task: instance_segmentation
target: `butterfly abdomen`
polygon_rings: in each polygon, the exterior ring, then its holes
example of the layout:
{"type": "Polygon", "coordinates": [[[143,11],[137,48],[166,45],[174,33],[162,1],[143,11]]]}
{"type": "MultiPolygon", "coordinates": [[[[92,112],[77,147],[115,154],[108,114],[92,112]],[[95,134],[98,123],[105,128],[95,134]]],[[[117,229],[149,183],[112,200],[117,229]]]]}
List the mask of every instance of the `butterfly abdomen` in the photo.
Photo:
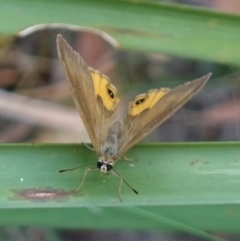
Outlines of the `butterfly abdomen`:
{"type": "Polygon", "coordinates": [[[119,121],[115,121],[111,127],[110,128],[108,132],[106,140],[103,142],[102,149],[102,153],[100,153],[104,156],[111,157],[115,156],[118,150],[119,142],[119,140],[122,134],[122,123],[119,121]]]}

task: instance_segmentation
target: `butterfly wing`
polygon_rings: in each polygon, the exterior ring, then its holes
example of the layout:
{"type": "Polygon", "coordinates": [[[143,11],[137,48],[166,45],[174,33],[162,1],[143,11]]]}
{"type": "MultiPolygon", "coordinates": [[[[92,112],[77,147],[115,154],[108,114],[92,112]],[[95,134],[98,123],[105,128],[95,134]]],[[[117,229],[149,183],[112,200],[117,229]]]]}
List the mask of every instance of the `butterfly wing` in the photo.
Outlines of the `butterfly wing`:
{"type": "Polygon", "coordinates": [[[173,89],[172,90],[163,88],[156,90],[152,90],[144,94],[138,95],[133,102],[130,103],[128,113],[124,120],[123,124],[124,128],[119,148],[118,156],[117,158],[121,157],[127,150],[146,136],[166,120],[171,116],[191,98],[202,88],[210,77],[211,73],[202,77],[191,82],[188,82],[173,89]]]}
{"type": "Polygon", "coordinates": [[[76,106],[96,152],[99,155],[101,149],[101,145],[109,127],[109,122],[113,119],[119,100],[117,97],[117,92],[115,87],[111,84],[109,79],[105,76],[96,71],[89,69],[84,61],[77,52],[76,52],[71,48],[60,34],[57,37],[57,47],[59,58],[65,72],[71,91],[74,102],[76,106]]]}

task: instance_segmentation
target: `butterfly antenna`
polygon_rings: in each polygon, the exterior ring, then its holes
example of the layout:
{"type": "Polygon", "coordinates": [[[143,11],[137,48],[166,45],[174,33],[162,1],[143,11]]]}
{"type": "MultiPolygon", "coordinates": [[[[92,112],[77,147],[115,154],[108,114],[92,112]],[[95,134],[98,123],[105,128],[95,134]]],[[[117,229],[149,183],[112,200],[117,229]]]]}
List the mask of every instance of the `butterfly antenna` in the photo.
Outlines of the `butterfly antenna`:
{"type": "Polygon", "coordinates": [[[127,181],[116,171],[112,169],[115,174],[120,177],[123,182],[136,194],[138,195],[138,193],[133,187],[132,188],[128,182],[127,184],[127,181]]]}
{"type": "Polygon", "coordinates": [[[80,166],[68,169],[65,169],[59,170],[59,173],[70,171],[71,171],[85,167],[90,166],[92,165],[90,164],[91,165],[88,164],[86,165],[80,166]]]}

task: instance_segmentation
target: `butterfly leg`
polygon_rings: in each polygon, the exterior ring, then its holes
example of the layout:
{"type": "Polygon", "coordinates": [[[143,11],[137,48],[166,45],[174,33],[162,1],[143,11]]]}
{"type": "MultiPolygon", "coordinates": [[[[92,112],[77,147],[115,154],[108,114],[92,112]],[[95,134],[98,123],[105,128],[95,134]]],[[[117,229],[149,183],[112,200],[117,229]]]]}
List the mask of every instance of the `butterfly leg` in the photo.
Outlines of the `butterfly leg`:
{"type": "Polygon", "coordinates": [[[98,170],[97,168],[87,168],[84,174],[81,182],[79,186],[76,190],[76,192],[80,191],[81,188],[84,183],[84,182],[86,178],[87,174],[89,171],[98,170]]]}
{"type": "Polygon", "coordinates": [[[83,145],[92,151],[94,151],[94,148],[91,147],[87,144],[83,142],[81,142],[83,145]]]}
{"type": "Polygon", "coordinates": [[[137,161],[137,159],[133,158],[129,158],[125,155],[124,154],[123,158],[125,161],[134,162],[132,161],[137,161]]]}
{"type": "Polygon", "coordinates": [[[120,181],[118,191],[120,201],[122,202],[122,198],[121,193],[122,182],[126,182],[124,183],[136,194],[138,194],[138,192],[128,184],[129,183],[125,181],[127,180],[123,180],[125,179],[117,172],[113,169],[114,170],[112,170],[114,174],[118,176],[120,179],[120,181]]]}

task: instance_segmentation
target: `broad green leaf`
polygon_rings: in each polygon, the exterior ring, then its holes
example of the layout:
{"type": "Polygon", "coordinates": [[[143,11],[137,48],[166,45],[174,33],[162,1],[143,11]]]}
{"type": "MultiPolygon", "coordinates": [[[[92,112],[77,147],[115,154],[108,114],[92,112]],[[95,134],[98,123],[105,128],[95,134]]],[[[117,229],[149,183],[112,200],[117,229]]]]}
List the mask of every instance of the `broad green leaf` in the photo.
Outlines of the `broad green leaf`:
{"type": "Polygon", "coordinates": [[[240,143],[180,143],[178,144],[160,144],[138,145],[128,152],[128,157],[137,158],[137,162],[128,162],[121,160],[113,167],[139,192],[139,196],[135,194],[123,183],[122,190],[123,203],[119,201],[118,194],[119,177],[112,175],[104,175],[97,171],[93,171],[88,174],[82,189],[79,193],[73,193],[82,179],[86,167],[75,171],[59,174],[57,170],[88,164],[96,165],[96,154],[84,146],[75,144],[63,145],[32,144],[6,145],[0,145],[0,188],[1,192],[0,201],[0,225],[38,225],[50,227],[113,229],[178,230],[185,231],[201,235],[208,231],[235,232],[239,230],[240,208],[239,204],[240,196],[239,187],[240,143]]]}

